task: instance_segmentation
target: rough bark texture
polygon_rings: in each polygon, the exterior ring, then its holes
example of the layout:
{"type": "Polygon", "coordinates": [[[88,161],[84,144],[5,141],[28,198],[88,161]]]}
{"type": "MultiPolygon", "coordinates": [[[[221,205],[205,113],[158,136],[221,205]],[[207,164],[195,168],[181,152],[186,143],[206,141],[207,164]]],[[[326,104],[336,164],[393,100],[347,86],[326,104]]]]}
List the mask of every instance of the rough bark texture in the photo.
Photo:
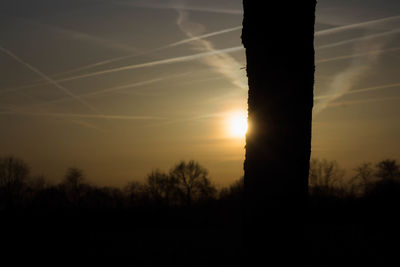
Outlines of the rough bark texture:
{"type": "Polygon", "coordinates": [[[244,165],[245,177],[245,202],[246,215],[245,234],[247,238],[248,250],[263,253],[261,247],[253,245],[260,239],[269,239],[265,244],[274,242],[274,249],[270,250],[270,256],[292,258],[294,250],[290,246],[300,241],[302,228],[302,214],[304,214],[308,192],[308,176],[311,147],[311,130],[313,99],[314,71],[314,29],[316,0],[259,1],[251,0],[243,0],[244,12],[242,39],[246,52],[249,89],[248,101],[249,129],[246,140],[246,157],[244,165]]]}
{"type": "Polygon", "coordinates": [[[247,65],[247,72],[249,87],[248,106],[250,129],[246,139],[246,157],[244,166],[246,190],[251,194],[246,196],[250,199],[255,199],[264,205],[278,208],[290,206],[299,202],[303,203],[307,196],[309,160],[311,149],[311,129],[313,98],[314,70],[314,40],[315,0],[307,0],[279,1],[275,3],[260,1],[244,0],[244,13],[242,41],[246,49],[247,65]]]}

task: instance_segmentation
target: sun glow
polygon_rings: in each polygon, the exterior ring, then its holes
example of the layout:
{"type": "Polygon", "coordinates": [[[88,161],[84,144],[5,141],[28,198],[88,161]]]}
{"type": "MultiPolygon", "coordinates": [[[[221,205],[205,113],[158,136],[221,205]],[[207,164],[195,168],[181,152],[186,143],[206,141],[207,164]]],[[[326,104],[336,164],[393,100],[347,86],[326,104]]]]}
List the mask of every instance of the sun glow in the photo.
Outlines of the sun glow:
{"type": "Polygon", "coordinates": [[[245,137],[248,128],[247,117],[247,112],[243,111],[238,111],[231,113],[229,117],[229,135],[232,137],[237,138],[241,138],[245,137]]]}

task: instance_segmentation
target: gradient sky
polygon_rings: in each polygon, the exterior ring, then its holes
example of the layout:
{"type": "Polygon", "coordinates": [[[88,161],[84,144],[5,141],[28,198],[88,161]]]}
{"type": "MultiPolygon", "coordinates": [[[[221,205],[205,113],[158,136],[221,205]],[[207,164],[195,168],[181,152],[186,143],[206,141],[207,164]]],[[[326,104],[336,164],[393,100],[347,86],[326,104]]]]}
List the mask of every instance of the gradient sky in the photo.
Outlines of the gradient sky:
{"type": "MultiPolygon", "coordinates": [[[[151,0],[2,0],[0,4],[0,152],[2,156],[11,154],[22,158],[29,163],[34,174],[42,174],[55,181],[60,180],[68,166],[82,167],[90,181],[103,185],[123,185],[132,180],[141,180],[153,169],[167,170],[179,160],[196,159],[209,170],[211,178],[220,185],[232,182],[241,176],[244,157],[244,139],[231,136],[228,129],[231,115],[247,109],[247,84],[244,52],[240,40],[242,16],[241,0],[190,0],[183,1],[151,0]]],[[[400,159],[400,72],[400,0],[319,0],[317,8],[316,39],[316,73],[312,157],[337,160],[341,166],[350,169],[363,161],[377,161],[387,157],[400,159]]],[[[282,21],[286,13],[282,10],[282,21]]]]}

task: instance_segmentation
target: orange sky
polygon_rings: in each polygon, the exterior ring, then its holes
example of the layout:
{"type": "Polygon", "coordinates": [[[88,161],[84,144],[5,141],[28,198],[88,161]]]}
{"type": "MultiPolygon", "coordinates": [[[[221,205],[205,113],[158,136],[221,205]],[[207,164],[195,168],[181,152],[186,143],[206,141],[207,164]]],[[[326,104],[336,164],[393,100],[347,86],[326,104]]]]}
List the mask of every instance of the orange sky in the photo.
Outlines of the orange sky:
{"type": "MultiPolygon", "coordinates": [[[[68,166],[77,166],[83,169],[91,182],[107,185],[121,185],[133,180],[141,180],[155,167],[166,171],[179,160],[196,159],[208,169],[214,181],[220,185],[232,182],[241,176],[244,156],[244,138],[232,134],[232,114],[246,111],[247,87],[244,52],[240,42],[242,9],[240,0],[133,1],[78,1],[56,0],[18,1],[6,0],[1,3],[0,24],[0,72],[2,76],[0,83],[0,155],[15,155],[29,162],[33,174],[42,174],[55,181],[60,180],[68,166]]],[[[315,43],[316,51],[316,72],[312,156],[337,160],[341,166],[349,169],[364,161],[377,161],[387,157],[400,159],[399,93],[400,81],[398,74],[400,55],[400,4],[396,1],[349,1],[319,0],[318,5],[315,43]]]]}

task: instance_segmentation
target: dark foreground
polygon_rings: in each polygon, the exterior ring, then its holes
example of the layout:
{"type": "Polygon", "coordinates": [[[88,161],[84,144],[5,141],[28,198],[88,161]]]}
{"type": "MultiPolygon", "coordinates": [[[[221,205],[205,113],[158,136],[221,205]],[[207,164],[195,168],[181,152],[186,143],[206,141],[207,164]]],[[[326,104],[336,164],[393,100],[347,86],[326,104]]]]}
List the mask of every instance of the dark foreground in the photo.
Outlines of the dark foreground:
{"type": "Polygon", "coordinates": [[[3,262],[10,262],[9,266],[23,266],[37,264],[41,266],[226,266],[250,266],[254,265],[248,257],[255,256],[264,261],[263,265],[279,266],[284,263],[290,263],[302,266],[341,266],[351,264],[358,266],[368,264],[374,266],[395,266],[398,261],[400,229],[396,215],[399,211],[395,207],[363,209],[354,205],[346,207],[311,207],[301,219],[295,222],[282,212],[272,212],[269,220],[256,236],[249,237],[245,234],[251,232],[248,226],[244,227],[241,208],[215,205],[206,207],[155,209],[92,211],[63,210],[54,211],[50,214],[27,214],[3,213],[1,232],[1,258],[3,262]],[[246,252],[246,248],[255,246],[245,242],[257,242],[257,254],[246,252]],[[293,229],[302,232],[293,234],[293,229]]]}

